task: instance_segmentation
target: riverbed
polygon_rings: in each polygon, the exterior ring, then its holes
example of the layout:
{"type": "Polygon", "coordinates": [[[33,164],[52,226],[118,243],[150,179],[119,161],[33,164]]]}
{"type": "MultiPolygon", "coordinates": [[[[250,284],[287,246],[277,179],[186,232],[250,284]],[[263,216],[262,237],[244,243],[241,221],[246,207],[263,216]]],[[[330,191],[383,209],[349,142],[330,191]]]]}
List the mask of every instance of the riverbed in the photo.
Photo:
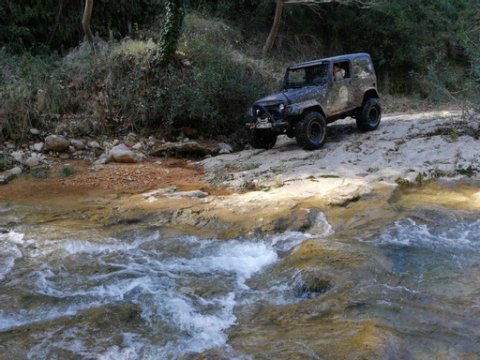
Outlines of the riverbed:
{"type": "Polygon", "coordinates": [[[128,221],[111,221],[105,214],[119,212],[118,204],[102,199],[91,199],[80,209],[59,209],[56,203],[34,204],[8,201],[0,204],[0,299],[0,359],[205,359],[397,359],[477,359],[480,355],[480,219],[478,207],[465,205],[479,192],[475,186],[445,186],[433,185],[401,189],[387,197],[373,200],[382,213],[374,212],[367,198],[339,208],[323,207],[309,208],[309,228],[274,227],[268,231],[221,231],[217,237],[213,228],[207,233],[158,220],[165,215],[140,210],[128,221]]]}

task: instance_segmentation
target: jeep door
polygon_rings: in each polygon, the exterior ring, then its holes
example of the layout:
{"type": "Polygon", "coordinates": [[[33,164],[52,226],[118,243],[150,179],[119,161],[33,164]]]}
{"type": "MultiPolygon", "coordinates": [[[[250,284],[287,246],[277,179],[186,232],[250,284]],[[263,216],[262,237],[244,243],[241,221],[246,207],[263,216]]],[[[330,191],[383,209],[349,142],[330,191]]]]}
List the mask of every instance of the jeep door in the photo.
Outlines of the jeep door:
{"type": "Polygon", "coordinates": [[[327,109],[328,117],[336,115],[354,108],[354,98],[351,89],[352,80],[351,75],[351,62],[347,60],[332,63],[331,68],[331,85],[329,89],[327,104],[327,109]],[[333,75],[333,69],[336,64],[344,71],[344,77],[335,79],[333,75]]]}
{"type": "Polygon", "coordinates": [[[376,87],[376,78],[371,60],[367,57],[361,57],[353,60],[353,89],[354,95],[353,93],[354,100],[353,100],[355,107],[359,107],[362,105],[363,99],[365,92],[371,89],[376,87]]]}

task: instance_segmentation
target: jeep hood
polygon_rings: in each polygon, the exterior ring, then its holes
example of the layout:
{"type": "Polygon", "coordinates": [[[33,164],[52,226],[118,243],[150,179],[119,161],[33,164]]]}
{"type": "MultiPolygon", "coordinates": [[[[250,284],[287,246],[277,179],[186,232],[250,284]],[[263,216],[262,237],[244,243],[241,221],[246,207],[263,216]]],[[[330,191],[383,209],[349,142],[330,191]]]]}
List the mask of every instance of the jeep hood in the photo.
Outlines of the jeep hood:
{"type": "Polygon", "coordinates": [[[281,92],[269,95],[256,101],[255,104],[279,104],[281,103],[288,104],[300,102],[311,99],[311,98],[326,94],[327,86],[309,86],[301,88],[295,89],[287,89],[281,92]]]}

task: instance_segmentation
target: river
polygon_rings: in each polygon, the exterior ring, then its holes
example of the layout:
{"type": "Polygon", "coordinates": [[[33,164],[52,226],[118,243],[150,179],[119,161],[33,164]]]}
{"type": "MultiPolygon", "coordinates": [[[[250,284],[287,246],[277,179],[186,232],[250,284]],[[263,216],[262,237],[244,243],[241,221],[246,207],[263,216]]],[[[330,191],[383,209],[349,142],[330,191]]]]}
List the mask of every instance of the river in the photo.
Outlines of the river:
{"type": "Polygon", "coordinates": [[[70,227],[41,207],[5,203],[0,205],[0,344],[0,358],[5,359],[319,359],[433,359],[476,359],[480,357],[480,218],[477,212],[436,206],[397,207],[396,215],[383,221],[351,228],[333,229],[327,216],[320,212],[316,220],[322,231],[312,234],[301,232],[255,235],[224,240],[195,236],[161,226],[147,220],[141,223],[106,227],[93,224],[88,217],[70,227]]]}

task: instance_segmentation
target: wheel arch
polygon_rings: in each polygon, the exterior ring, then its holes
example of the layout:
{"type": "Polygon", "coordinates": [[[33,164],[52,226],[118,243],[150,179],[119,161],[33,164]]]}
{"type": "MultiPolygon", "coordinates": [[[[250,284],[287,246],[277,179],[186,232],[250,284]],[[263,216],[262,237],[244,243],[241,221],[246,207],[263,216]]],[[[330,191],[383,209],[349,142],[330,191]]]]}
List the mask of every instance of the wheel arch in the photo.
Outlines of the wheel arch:
{"type": "Polygon", "coordinates": [[[316,105],[311,107],[305,108],[302,112],[302,116],[304,116],[309,113],[312,112],[317,112],[321,114],[325,119],[326,117],[325,113],[320,105],[316,105]]]}
{"type": "Polygon", "coordinates": [[[363,100],[362,103],[363,105],[368,99],[373,98],[379,98],[379,95],[376,89],[374,88],[370,88],[372,89],[368,89],[364,94],[363,100]]]}

